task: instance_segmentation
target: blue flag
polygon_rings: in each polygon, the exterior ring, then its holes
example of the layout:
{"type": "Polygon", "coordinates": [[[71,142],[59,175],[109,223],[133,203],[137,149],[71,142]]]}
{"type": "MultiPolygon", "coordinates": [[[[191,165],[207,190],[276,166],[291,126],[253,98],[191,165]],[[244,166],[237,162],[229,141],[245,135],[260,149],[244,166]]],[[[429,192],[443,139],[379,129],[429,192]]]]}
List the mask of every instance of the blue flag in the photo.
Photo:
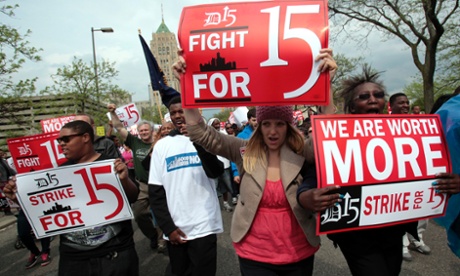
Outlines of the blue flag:
{"type": "Polygon", "coordinates": [[[171,87],[168,86],[165,78],[164,73],[158,65],[158,64],[150,49],[141,35],[139,33],[139,36],[144,53],[148,67],[152,89],[160,92],[161,99],[163,104],[167,107],[171,99],[177,96],[180,96],[180,93],[171,87]]]}

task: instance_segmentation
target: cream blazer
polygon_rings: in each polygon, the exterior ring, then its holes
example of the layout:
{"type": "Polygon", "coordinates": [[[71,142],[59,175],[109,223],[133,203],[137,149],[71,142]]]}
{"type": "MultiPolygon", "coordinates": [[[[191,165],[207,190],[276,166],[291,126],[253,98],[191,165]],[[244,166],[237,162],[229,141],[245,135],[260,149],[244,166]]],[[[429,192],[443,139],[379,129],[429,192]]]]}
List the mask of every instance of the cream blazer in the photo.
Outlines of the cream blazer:
{"type": "MultiPolygon", "coordinates": [[[[267,170],[261,167],[256,167],[253,174],[245,173],[242,164],[242,151],[245,147],[248,141],[232,136],[223,134],[208,126],[203,122],[197,125],[187,126],[187,130],[191,140],[198,144],[211,153],[222,156],[236,163],[241,176],[240,189],[240,195],[239,200],[233,215],[230,234],[233,242],[240,242],[250,229],[263,194],[266,181],[267,170]]],[[[320,239],[316,234],[316,215],[311,211],[305,210],[298,204],[296,196],[297,190],[302,181],[302,177],[300,172],[305,160],[303,156],[297,154],[290,149],[285,145],[283,145],[280,152],[281,163],[280,166],[281,178],[286,196],[293,212],[308,241],[313,247],[317,247],[320,243],[320,239]]]]}

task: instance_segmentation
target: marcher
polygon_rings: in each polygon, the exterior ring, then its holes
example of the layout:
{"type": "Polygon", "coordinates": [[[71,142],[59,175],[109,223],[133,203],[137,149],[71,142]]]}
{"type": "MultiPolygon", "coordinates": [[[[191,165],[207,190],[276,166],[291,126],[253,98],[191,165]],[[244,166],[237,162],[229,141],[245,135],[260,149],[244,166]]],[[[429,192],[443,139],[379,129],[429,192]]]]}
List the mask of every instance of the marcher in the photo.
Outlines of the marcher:
{"type": "MultiPolygon", "coordinates": [[[[399,275],[402,262],[402,237],[406,231],[413,234],[416,238],[416,223],[410,223],[391,226],[331,234],[327,235],[333,242],[339,246],[353,275],[380,275],[384,276],[399,275]],[[408,229],[409,225],[414,227],[408,229]]],[[[379,74],[371,71],[369,67],[364,67],[363,74],[353,76],[343,82],[343,88],[340,93],[340,98],[344,99],[344,114],[382,114],[386,103],[385,98],[386,94],[383,84],[379,79],[379,74]]],[[[310,210],[321,211],[327,208],[320,204],[314,206],[315,199],[324,195],[320,189],[316,189],[316,170],[310,170],[305,180],[299,188],[299,200],[301,205],[310,210]]],[[[460,177],[455,174],[439,173],[434,185],[441,193],[458,193],[460,189],[460,177]]],[[[338,193],[326,196],[332,199],[338,197],[338,193]]]]}
{"type": "MultiPolygon", "coordinates": [[[[256,108],[252,108],[248,110],[247,115],[248,122],[241,132],[239,132],[236,136],[236,137],[247,140],[249,139],[254,131],[257,127],[256,108]]],[[[236,204],[237,200],[239,196],[240,184],[240,175],[238,170],[238,166],[233,162],[231,162],[231,168],[234,186],[233,184],[233,188],[232,186],[234,193],[232,196],[232,203],[236,204]]]]}
{"type": "Polygon", "coordinates": [[[153,250],[157,250],[159,245],[161,242],[161,238],[158,234],[158,230],[154,228],[150,208],[147,183],[148,179],[148,173],[142,165],[142,161],[147,157],[153,141],[153,129],[151,123],[144,121],[140,122],[137,127],[140,138],[134,136],[124,127],[115,111],[117,106],[114,104],[109,104],[108,107],[112,120],[113,127],[117,130],[126,145],[130,147],[133,153],[135,175],[140,192],[139,193],[138,200],[132,206],[134,214],[135,220],[143,234],[150,240],[150,246],[153,250]]]}
{"type": "MultiPolygon", "coordinates": [[[[293,109],[289,106],[261,106],[256,109],[256,120],[259,125],[249,139],[245,140],[220,133],[207,126],[196,109],[186,109],[187,129],[192,141],[201,145],[208,151],[223,156],[236,163],[241,173],[240,197],[232,218],[231,235],[236,252],[238,256],[242,275],[312,275],[314,254],[319,248],[319,238],[315,233],[315,217],[311,211],[300,208],[296,199],[297,183],[302,181],[301,173],[304,162],[304,140],[293,125],[293,109]],[[241,149],[246,149],[242,157],[241,149]]],[[[316,60],[321,62],[319,67],[322,73],[328,70],[332,72],[337,68],[330,49],[322,49],[316,60]]],[[[185,72],[185,61],[181,56],[181,60],[174,65],[176,77],[185,72]]]]}
{"type": "MultiPolygon", "coordinates": [[[[222,196],[224,210],[228,212],[232,212],[234,208],[230,205],[229,196],[231,196],[233,192],[232,187],[232,175],[230,163],[228,159],[221,156],[216,157],[224,164],[224,169],[223,173],[213,180],[215,180],[217,192],[219,197],[222,196]]],[[[208,125],[213,127],[216,131],[220,131],[220,120],[216,118],[212,118],[208,121],[208,125]]],[[[237,199],[235,197],[235,202],[237,199]]]]}
{"type": "MultiPolygon", "coordinates": [[[[5,159],[5,155],[4,151],[0,149],[0,192],[2,191],[7,182],[9,178],[16,175],[16,171],[8,165],[8,163],[5,159]]],[[[14,215],[8,202],[6,199],[2,197],[1,192],[0,194],[1,206],[2,206],[4,214],[7,215],[14,215]]]]}
{"type": "MultiPolygon", "coordinates": [[[[60,235],[60,246],[59,275],[67,276],[78,275],[138,275],[139,270],[137,253],[134,247],[133,234],[131,219],[106,225],[99,226],[95,228],[67,233],[60,235]]],[[[61,166],[86,163],[110,159],[110,157],[96,152],[93,145],[94,133],[91,125],[83,121],[77,120],[63,126],[57,139],[64,155],[69,160],[61,166]]],[[[134,183],[129,179],[127,167],[119,158],[114,161],[114,166],[128,200],[132,203],[137,198],[138,190],[134,183]]],[[[17,202],[16,194],[16,180],[9,180],[5,190],[8,196],[17,202]]],[[[83,183],[73,183],[78,185],[83,183]]]]}
{"type": "MultiPolygon", "coordinates": [[[[431,250],[429,246],[424,243],[423,238],[423,233],[425,232],[428,225],[428,219],[423,219],[418,222],[417,228],[417,232],[419,240],[415,239],[411,234],[407,233],[403,234],[403,260],[408,261],[412,261],[413,258],[409,250],[409,245],[413,244],[415,250],[423,254],[430,254],[431,250]]],[[[390,114],[408,114],[410,103],[405,93],[399,92],[394,94],[389,98],[389,102],[392,113],[390,114]]]]}
{"type": "Polygon", "coordinates": [[[171,134],[158,141],[153,150],[149,174],[149,187],[150,201],[153,212],[168,241],[167,245],[172,271],[175,275],[215,275],[216,271],[217,251],[217,234],[223,232],[222,218],[213,178],[222,173],[223,169],[222,163],[214,156],[195,146],[186,135],[185,121],[180,96],[171,100],[169,107],[171,118],[176,128],[171,134]],[[208,164],[212,166],[220,163],[219,169],[213,168],[207,168],[208,164]]]}
{"type": "Polygon", "coordinates": [[[94,148],[96,152],[106,155],[112,158],[121,158],[121,154],[118,148],[118,147],[113,140],[106,136],[97,136],[96,133],[96,129],[95,125],[94,120],[90,115],[84,114],[77,114],[74,119],[75,120],[81,120],[86,122],[92,126],[94,133],[94,148]]]}

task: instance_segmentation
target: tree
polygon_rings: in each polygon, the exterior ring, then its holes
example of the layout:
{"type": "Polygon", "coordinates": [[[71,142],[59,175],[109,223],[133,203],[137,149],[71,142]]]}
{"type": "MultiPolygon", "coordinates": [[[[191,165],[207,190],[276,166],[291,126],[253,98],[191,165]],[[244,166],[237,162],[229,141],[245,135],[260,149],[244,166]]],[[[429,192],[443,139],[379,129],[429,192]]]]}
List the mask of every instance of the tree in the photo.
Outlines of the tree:
{"type": "Polygon", "coordinates": [[[41,94],[72,94],[75,100],[74,108],[77,113],[87,113],[94,117],[96,125],[100,124],[107,121],[105,105],[110,102],[116,103],[117,105],[128,104],[130,93],[122,89],[116,85],[112,84],[112,80],[117,77],[118,72],[115,68],[115,63],[104,61],[98,64],[98,91],[96,90],[94,69],[93,64],[87,64],[81,59],[74,57],[72,64],[58,68],[56,74],[52,75],[54,85],[45,89],[41,94]],[[95,108],[89,108],[90,104],[98,106],[95,108]]]}
{"type": "MultiPolygon", "coordinates": [[[[459,8],[459,0],[408,0],[404,1],[394,0],[353,0],[349,1],[337,0],[330,0],[328,5],[332,20],[335,20],[337,26],[342,26],[341,31],[348,32],[347,27],[366,28],[369,32],[365,33],[365,37],[375,29],[383,33],[388,37],[394,37],[398,38],[409,47],[411,52],[414,63],[421,74],[423,83],[424,101],[425,110],[430,110],[434,102],[434,77],[436,68],[438,48],[446,30],[450,33],[453,27],[458,33],[459,18],[454,16],[459,8]],[[353,27],[350,22],[357,23],[353,27]]],[[[445,39],[448,40],[453,37],[446,34],[445,39]]]]}
{"type": "Polygon", "coordinates": [[[159,107],[150,107],[142,108],[142,120],[146,120],[152,122],[153,122],[156,124],[162,124],[162,117],[164,120],[164,116],[167,112],[168,114],[168,109],[163,105],[162,104],[160,108],[161,112],[161,117],[158,108],[159,107]]]}
{"type": "MultiPolygon", "coordinates": [[[[221,122],[226,122],[230,116],[230,114],[231,110],[227,108],[224,108],[222,111],[213,115],[214,118],[218,118],[221,122]]],[[[212,118],[207,118],[210,119],[212,118]]]]}
{"type": "MultiPolygon", "coordinates": [[[[25,34],[19,33],[17,29],[8,25],[0,23],[0,91],[2,91],[0,99],[0,120],[7,120],[11,121],[16,119],[15,114],[17,110],[22,110],[24,106],[18,106],[14,104],[14,99],[23,97],[25,95],[29,95],[35,93],[35,86],[36,78],[32,79],[21,80],[16,83],[13,80],[13,75],[19,71],[26,60],[37,61],[41,59],[37,52],[42,50],[31,46],[26,39],[32,32],[28,29],[25,34]]],[[[0,7],[0,15],[10,17],[14,17],[14,9],[20,6],[4,5],[0,7]]]]}
{"type": "MultiPolygon", "coordinates": [[[[423,107],[424,101],[423,89],[423,85],[421,79],[417,78],[409,84],[404,87],[403,91],[408,97],[412,106],[417,105],[423,107]]],[[[452,90],[447,90],[445,89],[445,85],[441,85],[436,81],[434,84],[434,99],[437,99],[440,95],[450,94],[454,91],[452,90]]],[[[430,110],[426,110],[422,109],[425,113],[429,113],[431,109],[430,110]]]]}

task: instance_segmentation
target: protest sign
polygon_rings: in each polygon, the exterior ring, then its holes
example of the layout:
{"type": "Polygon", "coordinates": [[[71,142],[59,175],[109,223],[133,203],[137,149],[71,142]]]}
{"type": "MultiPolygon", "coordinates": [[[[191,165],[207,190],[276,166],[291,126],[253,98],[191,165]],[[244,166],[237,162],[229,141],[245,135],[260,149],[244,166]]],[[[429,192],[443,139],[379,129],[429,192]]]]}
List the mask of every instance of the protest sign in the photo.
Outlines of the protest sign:
{"type": "Polygon", "coordinates": [[[113,168],[113,160],[107,160],[96,162],[73,165],[17,175],[18,200],[37,238],[41,238],[90,228],[124,220],[132,219],[133,215],[119,179],[113,168]]]}
{"type": "MultiPolygon", "coordinates": [[[[139,111],[134,103],[130,103],[130,104],[119,107],[115,110],[115,112],[125,128],[128,128],[138,123],[140,119],[139,111]]],[[[110,112],[106,112],[108,117],[111,121],[111,117],[110,112]]]]}
{"type": "Polygon", "coordinates": [[[59,132],[54,132],[52,133],[48,133],[7,139],[8,148],[10,153],[13,158],[15,168],[18,173],[22,173],[40,170],[59,166],[67,160],[63,154],[61,149],[56,139],[59,135],[59,132]]]}
{"type": "Polygon", "coordinates": [[[368,228],[389,225],[443,215],[448,197],[444,194],[437,194],[431,184],[439,172],[451,172],[450,158],[441,124],[437,115],[422,115],[418,116],[408,115],[344,115],[342,116],[312,116],[312,121],[318,184],[319,188],[335,185],[341,186],[339,193],[344,196],[340,204],[321,213],[318,217],[317,233],[321,234],[346,231],[358,228],[368,228]]]}
{"type": "Polygon", "coordinates": [[[41,120],[40,123],[41,124],[43,133],[45,133],[58,132],[65,124],[74,120],[75,116],[76,115],[70,115],[68,116],[64,116],[53,118],[41,120]]]}
{"type": "Polygon", "coordinates": [[[251,105],[289,105],[303,103],[326,106],[329,102],[329,73],[319,74],[318,69],[319,61],[314,61],[320,50],[328,47],[328,17],[326,1],[306,0],[308,1],[269,1],[214,4],[185,7],[182,12],[178,34],[179,41],[187,62],[187,70],[181,80],[182,101],[183,107],[213,107],[251,105]]]}

